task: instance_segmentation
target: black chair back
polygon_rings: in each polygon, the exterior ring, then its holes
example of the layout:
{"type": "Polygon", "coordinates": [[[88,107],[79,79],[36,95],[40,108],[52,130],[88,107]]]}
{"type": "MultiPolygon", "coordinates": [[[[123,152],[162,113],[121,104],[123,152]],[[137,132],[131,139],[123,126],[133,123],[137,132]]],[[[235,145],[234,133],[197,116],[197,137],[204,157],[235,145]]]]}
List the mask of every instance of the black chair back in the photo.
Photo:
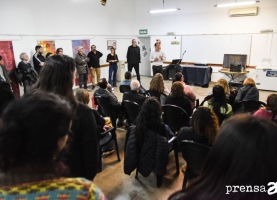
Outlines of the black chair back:
{"type": "Polygon", "coordinates": [[[187,140],[183,140],[180,145],[182,155],[184,159],[187,163],[186,171],[184,180],[183,184],[183,188],[185,188],[187,180],[191,178],[197,177],[200,173],[201,171],[207,156],[211,148],[209,147],[196,142],[187,140]]]}
{"type": "Polygon", "coordinates": [[[138,104],[134,102],[132,102],[128,100],[124,100],[124,106],[128,114],[131,121],[134,122],[135,122],[135,121],[138,116],[141,109],[141,106],[138,104]]]}
{"type": "Polygon", "coordinates": [[[131,89],[130,85],[120,85],[119,90],[120,90],[120,94],[121,93],[129,92],[131,89]]]}
{"type": "Polygon", "coordinates": [[[116,115],[114,110],[108,98],[107,97],[95,96],[95,100],[96,100],[98,105],[101,109],[102,114],[107,117],[110,117],[112,122],[113,127],[116,127],[116,115]]]}
{"type": "Polygon", "coordinates": [[[262,107],[265,107],[266,105],[265,103],[260,101],[255,101],[251,100],[249,101],[242,101],[238,103],[241,104],[242,104],[244,111],[244,112],[248,112],[253,113],[262,107]]]}
{"type": "Polygon", "coordinates": [[[165,104],[166,105],[162,106],[163,112],[163,116],[162,114],[163,120],[163,122],[168,125],[173,132],[178,132],[182,127],[190,125],[189,124],[190,119],[189,117],[185,110],[175,105],[165,104]]]}

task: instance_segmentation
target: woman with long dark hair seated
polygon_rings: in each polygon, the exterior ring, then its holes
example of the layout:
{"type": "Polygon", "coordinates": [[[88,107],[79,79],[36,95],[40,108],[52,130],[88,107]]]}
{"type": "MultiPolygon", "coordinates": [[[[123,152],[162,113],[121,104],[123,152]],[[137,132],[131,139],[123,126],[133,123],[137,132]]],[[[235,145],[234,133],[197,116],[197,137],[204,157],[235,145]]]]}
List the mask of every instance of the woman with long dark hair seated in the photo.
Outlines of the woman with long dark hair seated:
{"type": "Polygon", "coordinates": [[[219,129],[219,124],[218,119],[214,112],[210,109],[205,107],[200,107],[193,113],[191,121],[191,127],[184,127],[180,129],[178,136],[178,141],[179,145],[183,140],[191,140],[198,143],[211,147],[216,137],[217,133],[219,129]]]}
{"type": "Polygon", "coordinates": [[[98,130],[92,110],[87,106],[77,102],[74,96],[72,88],[75,80],[75,61],[73,58],[66,56],[55,55],[46,59],[44,66],[41,71],[39,80],[36,83],[30,93],[44,92],[48,92],[56,94],[66,98],[70,103],[74,113],[74,117],[72,123],[72,130],[74,134],[72,136],[72,144],[70,145],[69,154],[65,157],[65,161],[70,169],[70,177],[84,177],[92,181],[98,172],[99,142],[100,134],[98,130]]]}
{"type": "Polygon", "coordinates": [[[65,146],[70,132],[73,115],[71,105],[65,100],[60,99],[56,95],[48,93],[39,93],[35,94],[27,94],[21,99],[15,101],[8,106],[4,112],[2,118],[3,122],[0,127],[0,199],[63,199],[66,193],[66,199],[78,199],[82,196],[83,199],[106,199],[101,192],[92,182],[83,178],[62,178],[65,174],[67,170],[59,160],[59,153],[65,146]]]}
{"type": "Polygon", "coordinates": [[[257,200],[270,200],[276,199],[276,185],[277,175],[276,171],[277,167],[277,140],[277,125],[268,120],[251,116],[244,114],[231,117],[223,124],[220,130],[213,146],[207,158],[201,173],[195,182],[191,184],[184,190],[176,193],[169,198],[169,200],[257,200]]]}
{"type": "Polygon", "coordinates": [[[207,107],[214,111],[214,112],[217,116],[219,120],[219,124],[222,124],[223,121],[232,115],[232,109],[231,105],[228,104],[227,101],[223,87],[219,85],[215,85],[213,88],[213,96],[210,100],[205,102],[203,106],[206,107],[207,107]]]}
{"type": "Polygon", "coordinates": [[[166,97],[165,104],[168,104],[175,105],[185,110],[189,117],[192,113],[191,104],[189,98],[185,95],[184,88],[181,82],[179,81],[176,82],[174,82],[171,88],[171,90],[170,94],[166,97]]]}

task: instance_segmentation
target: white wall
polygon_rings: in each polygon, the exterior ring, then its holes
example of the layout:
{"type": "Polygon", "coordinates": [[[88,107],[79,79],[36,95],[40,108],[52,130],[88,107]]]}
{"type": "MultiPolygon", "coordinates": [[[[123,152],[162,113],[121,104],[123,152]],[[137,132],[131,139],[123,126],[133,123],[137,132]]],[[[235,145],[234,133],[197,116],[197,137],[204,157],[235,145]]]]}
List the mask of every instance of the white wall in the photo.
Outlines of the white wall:
{"type": "Polygon", "coordinates": [[[1,24],[0,35],[7,35],[11,34],[18,35],[128,35],[133,34],[134,10],[135,1],[131,0],[109,0],[106,6],[102,6],[99,0],[30,0],[26,1],[20,0],[1,0],[1,24]]]}
{"type": "Polygon", "coordinates": [[[277,0],[263,0],[253,6],[259,6],[259,12],[258,16],[240,17],[229,17],[228,13],[230,8],[216,8],[213,6],[217,3],[235,2],[232,0],[170,0],[165,1],[164,8],[180,8],[180,11],[169,13],[151,14],[147,11],[151,10],[163,8],[161,0],[136,0],[136,31],[138,35],[138,29],[148,29],[149,35],[165,35],[169,32],[174,32],[178,35],[195,34],[227,34],[250,33],[259,33],[261,29],[272,29],[277,33],[277,24],[275,19],[277,19],[277,0]]]}

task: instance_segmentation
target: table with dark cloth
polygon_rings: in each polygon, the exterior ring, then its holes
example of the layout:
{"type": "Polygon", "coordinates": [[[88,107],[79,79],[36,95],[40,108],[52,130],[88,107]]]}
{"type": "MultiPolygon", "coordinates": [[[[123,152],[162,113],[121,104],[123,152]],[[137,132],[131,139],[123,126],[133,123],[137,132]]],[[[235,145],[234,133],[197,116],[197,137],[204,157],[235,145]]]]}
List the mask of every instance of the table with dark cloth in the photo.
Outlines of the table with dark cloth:
{"type": "Polygon", "coordinates": [[[182,73],[184,76],[185,82],[190,84],[191,83],[195,84],[200,85],[203,87],[209,87],[209,83],[211,80],[212,68],[209,66],[182,66],[182,73]]]}

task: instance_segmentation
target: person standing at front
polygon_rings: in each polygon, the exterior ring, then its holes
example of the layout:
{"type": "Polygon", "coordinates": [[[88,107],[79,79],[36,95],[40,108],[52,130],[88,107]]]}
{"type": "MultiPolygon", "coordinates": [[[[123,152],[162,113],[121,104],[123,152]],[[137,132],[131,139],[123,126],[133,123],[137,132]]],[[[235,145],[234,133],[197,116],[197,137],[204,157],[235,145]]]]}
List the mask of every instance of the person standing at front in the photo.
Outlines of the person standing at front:
{"type": "Polygon", "coordinates": [[[108,80],[110,85],[114,86],[112,87],[117,87],[116,82],[116,76],[118,67],[117,65],[118,61],[118,57],[116,53],[115,54],[115,50],[112,46],[111,51],[111,52],[109,55],[108,53],[107,60],[105,61],[109,62],[109,80],[108,80]]]}
{"type": "Polygon", "coordinates": [[[139,45],[138,47],[137,44],[137,43],[135,39],[132,40],[132,45],[128,47],[127,55],[128,71],[132,72],[133,67],[134,68],[137,75],[137,80],[140,81],[140,80],[139,63],[141,62],[140,49],[139,45]]]}
{"type": "Polygon", "coordinates": [[[88,67],[87,62],[91,61],[90,60],[84,53],[84,50],[82,46],[79,46],[78,48],[78,52],[75,58],[76,64],[77,72],[79,75],[79,88],[83,88],[82,87],[84,84],[84,89],[87,89],[88,71],[88,67]]]}
{"type": "Polygon", "coordinates": [[[44,66],[45,58],[42,54],[43,54],[43,50],[42,46],[38,45],[35,48],[36,53],[33,56],[33,60],[34,68],[37,72],[39,74],[41,70],[42,67],[44,66]]]}
{"type": "Polygon", "coordinates": [[[151,53],[150,61],[153,62],[152,71],[153,69],[153,76],[158,73],[161,73],[162,75],[163,68],[162,70],[163,62],[166,58],[165,54],[159,49],[161,49],[160,47],[160,43],[155,43],[155,51],[151,53]]]}
{"type": "Polygon", "coordinates": [[[88,65],[91,71],[92,88],[93,90],[95,87],[95,74],[96,72],[97,79],[97,83],[100,82],[100,78],[101,74],[100,64],[99,60],[103,55],[102,53],[96,50],[96,46],[94,45],[91,46],[91,51],[89,52],[87,56],[90,60],[88,63],[88,65]]]}

